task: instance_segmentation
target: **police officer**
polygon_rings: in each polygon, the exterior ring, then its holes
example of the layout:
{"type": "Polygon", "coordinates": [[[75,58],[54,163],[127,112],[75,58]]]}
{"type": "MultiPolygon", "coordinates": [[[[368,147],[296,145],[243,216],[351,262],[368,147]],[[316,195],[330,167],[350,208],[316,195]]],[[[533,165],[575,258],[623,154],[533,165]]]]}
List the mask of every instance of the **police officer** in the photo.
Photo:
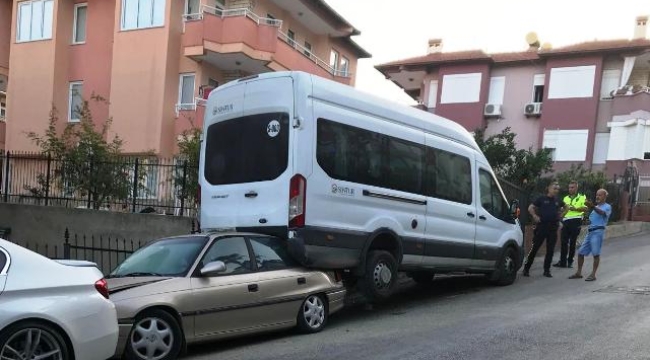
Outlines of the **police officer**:
{"type": "Polygon", "coordinates": [[[588,209],[585,205],[586,200],[586,196],[578,192],[578,182],[574,180],[569,183],[569,194],[564,197],[563,201],[566,206],[566,211],[563,218],[563,225],[561,233],[561,252],[559,262],[553,265],[555,267],[565,268],[567,267],[571,268],[574,260],[577,239],[580,233],[584,214],[588,209]]]}
{"type": "Polygon", "coordinates": [[[552,263],[553,255],[556,243],[560,217],[563,213],[565,205],[558,197],[560,188],[558,182],[552,182],[547,188],[547,194],[538,198],[529,206],[528,210],[532,217],[536,225],[533,241],[533,247],[528,255],[524,266],[523,275],[528,277],[530,268],[537,253],[542,244],[546,241],[546,251],[544,263],[544,277],[551,278],[550,268],[552,263]]]}

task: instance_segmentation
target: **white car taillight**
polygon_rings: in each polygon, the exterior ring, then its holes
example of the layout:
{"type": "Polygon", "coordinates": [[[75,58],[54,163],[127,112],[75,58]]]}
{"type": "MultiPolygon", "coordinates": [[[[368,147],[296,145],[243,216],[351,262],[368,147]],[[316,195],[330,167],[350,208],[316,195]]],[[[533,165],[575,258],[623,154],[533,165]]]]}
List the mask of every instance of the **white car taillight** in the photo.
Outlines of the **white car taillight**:
{"type": "Polygon", "coordinates": [[[109,299],[109,291],[107,281],[104,279],[100,279],[95,283],[95,287],[98,292],[107,299],[109,299]]]}
{"type": "Polygon", "coordinates": [[[289,228],[299,228],[305,226],[306,196],[306,180],[303,176],[298,174],[293,177],[290,182],[289,216],[289,228]]]}

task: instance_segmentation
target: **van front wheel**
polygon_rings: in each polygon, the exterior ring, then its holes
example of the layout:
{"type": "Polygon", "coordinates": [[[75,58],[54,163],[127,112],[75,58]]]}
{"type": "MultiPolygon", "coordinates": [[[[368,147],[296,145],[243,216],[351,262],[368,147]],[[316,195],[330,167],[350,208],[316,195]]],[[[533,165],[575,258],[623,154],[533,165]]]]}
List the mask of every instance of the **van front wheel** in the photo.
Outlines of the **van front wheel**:
{"type": "Polygon", "coordinates": [[[368,253],[366,264],[365,274],[362,280],[365,295],[371,300],[380,301],[389,298],[392,294],[397,282],[397,262],[390,252],[379,250],[375,250],[368,253]]]}
{"type": "Polygon", "coordinates": [[[502,286],[507,286],[512,284],[515,282],[517,274],[516,257],[517,253],[512,247],[507,247],[504,252],[499,262],[495,271],[491,274],[489,274],[490,282],[495,285],[502,286]]]}

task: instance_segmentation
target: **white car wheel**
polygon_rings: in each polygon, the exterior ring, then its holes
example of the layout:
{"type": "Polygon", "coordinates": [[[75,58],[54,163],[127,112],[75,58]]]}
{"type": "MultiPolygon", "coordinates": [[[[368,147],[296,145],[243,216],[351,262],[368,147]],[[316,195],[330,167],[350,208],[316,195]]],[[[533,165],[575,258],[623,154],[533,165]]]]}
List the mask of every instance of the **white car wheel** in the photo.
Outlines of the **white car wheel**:
{"type": "Polygon", "coordinates": [[[67,345],[59,333],[48,326],[34,323],[27,323],[8,329],[6,335],[0,336],[0,359],[5,360],[69,360],[67,345]]]}

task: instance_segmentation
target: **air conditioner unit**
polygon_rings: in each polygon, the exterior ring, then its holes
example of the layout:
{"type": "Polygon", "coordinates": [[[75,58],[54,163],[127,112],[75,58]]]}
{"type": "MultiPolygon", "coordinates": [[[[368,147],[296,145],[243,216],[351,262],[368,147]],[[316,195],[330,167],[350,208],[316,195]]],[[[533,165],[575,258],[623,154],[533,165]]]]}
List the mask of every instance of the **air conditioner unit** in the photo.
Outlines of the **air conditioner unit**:
{"type": "Polygon", "coordinates": [[[530,103],[525,105],[524,112],[527,117],[532,116],[537,116],[541,115],[542,109],[542,103],[534,102],[536,103],[530,103]]]}
{"type": "Polygon", "coordinates": [[[211,91],[215,89],[215,87],[206,85],[203,85],[199,87],[199,97],[207,100],[211,91]]]}
{"type": "Polygon", "coordinates": [[[485,105],[484,110],[484,116],[490,116],[488,117],[497,116],[501,116],[501,104],[491,104],[489,103],[485,105]]]}

